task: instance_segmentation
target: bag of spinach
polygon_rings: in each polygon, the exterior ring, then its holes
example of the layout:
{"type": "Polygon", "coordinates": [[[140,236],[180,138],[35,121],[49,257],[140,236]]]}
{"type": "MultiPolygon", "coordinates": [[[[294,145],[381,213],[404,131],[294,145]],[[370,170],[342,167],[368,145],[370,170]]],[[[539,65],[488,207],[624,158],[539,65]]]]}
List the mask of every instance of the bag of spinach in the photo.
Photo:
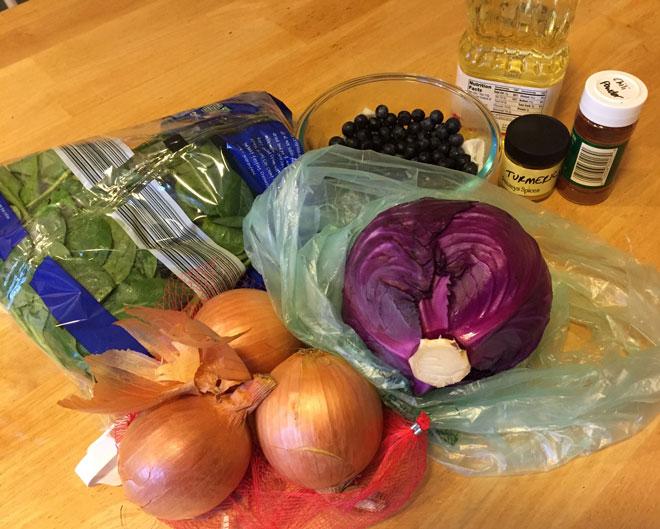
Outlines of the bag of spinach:
{"type": "Polygon", "coordinates": [[[291,113],[283,103],[268,94],[254,92],[181,113],[120,133],[115,137],[101,137],[44,151],[0,167],[0,299],[24,330],[62,366],[83,380],[88,374],[82,357],[112,348],[144,350],[130,335],[112,323],[123,316],[124,306],[139,305],[182,308],[195,297],[203,300],[238,284],[250,263],[243,246],[242,222],[256,195],[264,191],[278,173],[301,154],[300,146],[291,133],[291,113]]]}

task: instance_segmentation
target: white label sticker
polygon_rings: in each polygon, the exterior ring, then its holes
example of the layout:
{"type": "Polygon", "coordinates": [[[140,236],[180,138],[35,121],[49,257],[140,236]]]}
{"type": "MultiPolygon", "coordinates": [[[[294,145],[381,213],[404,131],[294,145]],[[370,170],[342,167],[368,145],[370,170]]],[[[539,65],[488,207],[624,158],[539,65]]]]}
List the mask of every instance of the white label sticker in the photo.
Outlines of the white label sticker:
{"type": "Polygon", "coordinates": [[[518,116],[534,113],[552,114],[561,90],[561,82],[547,88],[540,88],[496,82],[466,75],[459,66],[457,70],[457,80],[455,84],[481,101],[494,115],[500,127],[501,132],[505,132],[509,123],[518,116]]]}
{"type": "Polygon", "coordinates": [[[205,233],[192,223],[185,213],[157,182],[153,180],[139,192],[134,194],[112,214],[139,247],[148,249],[164,264],[195,292],[201,299],[205,300],[219,293],[232,288],[238,281],[245,271],[245,267],[236,256],[214,243],[205,233]]]}
{"type": "Polygon", "coordinates": [[[120,140],[109,138],[100,138],[90,142],[67,145],[53,149],[56,153],[80,181],[86,189],[90,189],[101,182],[108,174],[110,169],[119,167],[128,161],[134,154],[132,150],[120,140]]]}
{"type": "Polygon", "coordinates": [[[616,103],[621,103],[639,97],[642,91],[640,87],[637,83],[625,79],[625,74],[617,75],[613,75],[608,72],[602,72],[598,78],[596,86],[598,91],[607,99],[609,99],[616,103]]]}
{"type": "Polygon", "coordinates": [[[604,186],[619,148],[600,148],[589,145],[583,142],[580,147],[574,167],[570,177],[570,180],[582,185],[590,187],[600,187],[604,186]]]}
{"type": "MultiPolygon", "coordinates": [[[[203,300],[234,287],[245,271],[245,266],[235,255],[218,245],[190,220],[178,204],[174,201],[157,181],[151,180],[140,191],[131,193],[123,203],[111,215],[124,229],[139,248],[147,249],[172,272],[195,292],[203,300]]],[[[54,150],[88,190],[100,185],[106,177],[112,177],[111,170],[125,164],[133,155],[132,150],[118,139],[104,138],[88,142],[60,147],[54,150]]]]}

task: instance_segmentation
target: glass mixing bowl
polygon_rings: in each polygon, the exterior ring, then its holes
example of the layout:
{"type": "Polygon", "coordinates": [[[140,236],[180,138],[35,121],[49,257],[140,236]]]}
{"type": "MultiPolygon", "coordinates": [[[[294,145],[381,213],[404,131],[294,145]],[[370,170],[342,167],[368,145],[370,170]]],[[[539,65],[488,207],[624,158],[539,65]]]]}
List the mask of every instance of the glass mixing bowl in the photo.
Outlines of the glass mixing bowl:
{"type": "Polygon", "coordinates": [[[499,139],[500,135],[498,126],[492,114],[476,99],[459,88],[438,79],[408,74],[385,73],[370,75],[352,79],[335,86],[317,98],[305,111],[299,119],[296,133],[305,151],[327,146],[331,137],[341,135],[342,124],[365,111],[374,111],[377,105],[384,104],[395,114],[402,110],[423,109],[427,114],[434,109],[441,109],[446,119],[453,116],[460,119],[462,126],[461,132],[466,140],[464,147],[479,167],[478,176],[487,178],[496,167],[500,153],[499,139]]]}

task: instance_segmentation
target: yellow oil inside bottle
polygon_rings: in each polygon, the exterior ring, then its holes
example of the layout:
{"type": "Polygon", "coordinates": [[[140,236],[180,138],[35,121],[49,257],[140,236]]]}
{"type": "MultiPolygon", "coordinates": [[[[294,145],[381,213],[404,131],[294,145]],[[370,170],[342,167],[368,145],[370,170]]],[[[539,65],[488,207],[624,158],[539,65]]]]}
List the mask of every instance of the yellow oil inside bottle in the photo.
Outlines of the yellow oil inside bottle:
{"type": "MultiPolygon", "coordinates": [[[[473,92],[489,109],[494,111],[501,125],[522,114],[532,112],[552,113],[568,63],[568,49],[566,37],[576,9],[578,0],[467,0],[469,19],[468,29],[462,36],[459,47],[459,71],[457,83],[465,89],[467,84],[466,77],[531,88],[546,89],[556,87],[556,93],[547,94],[544,100],[523,94],[523,102],[515,101],[496,102],[497,97],[490,92],[482,98],[477,82],[473,92]]],[[[484,91],[488,91],[490,85],[486,85],[484,91]]],[[[510,97],[506,93],[502,97],[510,97]]]]}
{"type": "Polygon", "coordinates": [[[459,64],[465,73],[472,76],[535,87],[546,87],[562,81],[568,63],[568,47],[566,43],[567,32],[574,16],[577,0],[468,0],[470,26],[460,41],[459,64]]]}

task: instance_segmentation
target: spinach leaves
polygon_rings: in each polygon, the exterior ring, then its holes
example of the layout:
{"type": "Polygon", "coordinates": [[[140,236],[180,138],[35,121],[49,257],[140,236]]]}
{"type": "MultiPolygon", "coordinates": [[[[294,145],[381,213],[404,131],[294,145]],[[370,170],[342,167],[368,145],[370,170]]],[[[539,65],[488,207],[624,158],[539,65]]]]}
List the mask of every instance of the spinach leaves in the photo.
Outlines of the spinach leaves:
{"type": "Polygon", "coordinates": [[[250,209],[253,197],[249,188],[225,160],[224,153],[208,140],[187,145],[181,152],[171,153],[160,139],[154,137],[144,149],[137,148],[135,158],[120,168],[111,170],[102,190],[86,189],[52,149],[0,167],[0,191],[30,234],[12,252],[1,268],[0,295],[10,311],[32,338],[65,368],[81,373],[86,370],[83,358],[87,351],[51,314],[29,283],[36,268],[46,256],[50,256],[116,318],[125,317],[124,307],[134,305],[159,306],[175,304],[179,309],[195,294],[165,267],[159,266],[156,257],[147,249],[139,248],[125,230],[112,216],[113,210],[134,191],[151,179],[156,179],[197,226],[215,242],[247,263],[241,228],[243,217],[250,209]]]}
{"type": "Polygon", "coordinates": [[[122,283],[130,273],[135,261],[137,252],[137,248],[126,232],[113,219],[107,219],[110,229],[113,246],[103,266],[105,270],[112,278],[116,284],[122,283]]]}
{"type": "Polygon", "coordinates": [[[110,226],[103,217],[83,214],[70,217],[67,222],[65,243],[73,256],[90,262],[90,264],[103,265],[108,257],[108,254],[113,244],[113,240],[110,226]]]}
{"type": "MultiPolygon", "coordinates": [[[[291,115],[283,104],[264,92],[243,93],[234,98],[170,116],[127,133],[133,151],[107,138],[54,150],[47,150],[0,166],[0,192],[29,234],[0,263],[0,300],[30,336],[65,368],[83,375],[86,369],[83,357],[90,352],[68,332],[66,322],[58,322],[31,286],[32,277],[47,256],[55,261],[117,319],[125,316],[125,306],[138,305],[181,308],[194,297],[194,292],[155,257],[160,256],[174,268],[192,271],[185,281],[211,296],[215,284],[233,284],[242,267],[236,262],[224,269],[230,281],[210,278],[191,279],[212,252],[205,237],[197,236],[184,216],[214,242],[248,265],[241,225],[255,197],[243,177],[258,191],[270,182],[281,169],[300,154],[294,139],[286,137],[291,115]],[[125,228],[124,221],[131,214],[131,228],[125,228]],[[199,255],[195,255],[194,243],[201,245],[199,255]],[[75,175],[67,164],[75,161],[75,175]],[[138,201],[147,201],[139,207],[133,207],[138,201]],[[272,127],[276,121],[283,127],[272,127]]],[[[56,302],[68,304],[66,293],[56,302]]]]}
{"type": "Polygon", "coordinates": [[[209,139],[198,145],[188,145],[175,153],[170,169],[171,179],[173,180],[174,198],[182,207],[186,213],[215,243],[231,252],[247,265],[249,261],[243,246],[242,224],[243,218],[250,210],[253,200],[253,195],[248,186],[226,160],[223,152],[209,139]]]}

